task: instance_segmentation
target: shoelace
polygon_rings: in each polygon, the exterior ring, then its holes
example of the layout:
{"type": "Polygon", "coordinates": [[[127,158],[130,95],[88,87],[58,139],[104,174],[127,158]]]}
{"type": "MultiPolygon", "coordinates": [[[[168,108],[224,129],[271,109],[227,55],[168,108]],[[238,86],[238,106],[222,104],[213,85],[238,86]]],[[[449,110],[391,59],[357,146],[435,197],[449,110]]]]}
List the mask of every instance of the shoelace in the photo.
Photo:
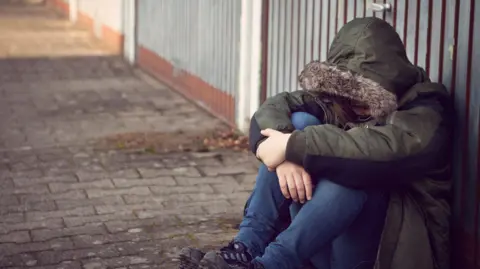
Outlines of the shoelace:
{"type": "Polygon", "coordinates": [[[235,242],[231,242],[228,246],[223,248],[220,250],[222,258],[229,264],[236,264],[247,265],[252,259],[251,255],[247,252],[245,247],[243,244],[235,242]]]}

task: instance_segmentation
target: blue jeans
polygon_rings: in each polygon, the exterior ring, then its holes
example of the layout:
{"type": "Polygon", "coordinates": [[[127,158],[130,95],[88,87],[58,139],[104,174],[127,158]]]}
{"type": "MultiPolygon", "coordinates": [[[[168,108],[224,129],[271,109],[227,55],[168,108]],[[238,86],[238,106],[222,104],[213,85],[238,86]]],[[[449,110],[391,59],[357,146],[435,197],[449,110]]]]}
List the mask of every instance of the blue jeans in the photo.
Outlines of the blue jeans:
{"type": "MultiPolygon", "coordinates": [[[[356,190],[347,188],[325,179],[314,181],[315,187],[312,199],[302,205],[293,202],[282,195],[277,176],[275,172],[269,172],[266,166],[262,165],[259,170],[254,189],[248,201],[244,217],[240,225],[240,229],[235,240],[244,243],[249,250],[251,255],[267,269],[293,269],[300,268],[309,261],[318,269],[369,269],[373,268],[388,206],[388,195],[380,191],[356,190]],[[285,224],[282,217],[286,214],[291,214],[292,222],[285,230],[281,231],[285,224]]],[[[297,112],[292,115],[292,122],[296,129],[302,130],[307,126],[321,124],[319,120],[312,115],[302,112],[297,112]]]]}

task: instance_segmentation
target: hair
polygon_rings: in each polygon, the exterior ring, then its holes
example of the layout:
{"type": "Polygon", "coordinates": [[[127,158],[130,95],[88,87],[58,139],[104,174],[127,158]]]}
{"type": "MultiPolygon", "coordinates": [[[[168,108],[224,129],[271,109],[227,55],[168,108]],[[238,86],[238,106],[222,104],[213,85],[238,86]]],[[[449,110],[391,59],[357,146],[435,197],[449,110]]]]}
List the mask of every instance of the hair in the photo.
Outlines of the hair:
{"type": "Polygon", "coordinates": [[[338,122],[343,125],[350,123],[356,124],[357,123],[362,123],[372,117],[369,115],[361,115],[356,112],[354,108],[364,109],[368,109],[368,106],[361,104],[350,99],[344,97],[325,94],[321,94],[321,99],[327,103],[329,107],[337,119],[338,122]]]}

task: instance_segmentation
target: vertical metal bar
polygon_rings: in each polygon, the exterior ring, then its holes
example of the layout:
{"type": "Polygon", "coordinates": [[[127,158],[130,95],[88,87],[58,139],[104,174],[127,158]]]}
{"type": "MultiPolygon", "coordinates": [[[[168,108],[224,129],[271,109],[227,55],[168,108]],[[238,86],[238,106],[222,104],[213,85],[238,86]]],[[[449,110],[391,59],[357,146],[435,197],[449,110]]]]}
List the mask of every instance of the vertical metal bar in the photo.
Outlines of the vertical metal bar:
{"type": "Polygon", "coordinates": [[[285,32],[285,51],[284,49],[285,59],[284,72],[282,73],[286,74],[282,76],[284,80],[285,90],[291,91],[292,87],[291,86],[293,81],[292,80],[291,72],[292,60],[292,44],[293,40],[292,33],[292,10],[289,10],[290,2],[289,4],[287,0],[287,5],[285,9],[284,19],[286,23],[285,32]]]}
{"type": "Polygon", "coordinates": [[[313,21],[312,10],[314,10],[313,7],[313,2],[312,0],[308,0],[305,4],[305,41],[304,46],[305,44],[304,52],[305,58],[304,62],[307,63],[311,61],[312,60],[312,56],[313,46],[312,47],[313,39],[313,21]]]}
{"type": "Polygon", "coordinates": [[[294,42],[296,45],[295,50],[296,51],[292,54],[295,55],[295,65],[293,69],[293,72],[292,77],[296,77],[298,74],[299,67],[300,63],[300,54],[301,42],[300,44],[301,37],[300,33],[301,29],[300,27],[302,19],[301,12],[302,12],[301,3],[300,1],[294,1],[295,3],[295,10],[294,15],[297,17],[293,20],[295,21],[296,29],[294,29],[296,34],[296,38],[295,38],[294,42]]]}
{"type": "Polygon", "coordinates": [[[289,69],[289,64],[291,64],[291,60],[292,58],[289,47],[291,38],[291,34],[289,30],[290,28],[290,21],[288,21],[288,14],[290,14],[289,10],[288,9],[288,1],[283,1],[285,4],[282,14],[283,15],[282,20],[284,23],[283,34],[284,32],[283,47],[283,59],[284,61],[281,78],[283,79],[283,91],[291,91],[290,84],[292,80],[288,73],[289,69]]]}
{"type": "Polygon", "coordinates": [[[299,22],[298,27],[299,34],[298,41],[297,56],[298,60],[297,71],[295,75],[296,76],[298,75],[305,65],[305,41],[306,43],[305,36],[305,4],[305,0],[299,0],[298,19],[299,22]]]}
{"type": "Polygon", "coordinates": [[[356,4],[356,8],[355,15],[356,18],[364,17],[365,15],[365,0],[354,0],[356,4]]]}
{"type": "Polygon", "coordinates": [[[345,21],[345,23],[347,23],[356,17],[357,3],[359,1],[355,0],[348,0],[347,7],[347,13],[345,21]]]}
{"type": "Polygon", "coordinates": [[[414,64],[417,65],[418,63],[418,55],[419,37],[419,33],[420,25],[419,27],[420,21],[420,4],[422,0],[416,0],[415,18],[415,34],[414,41],[415,39],[413,51],[414,53],[414,64]]]}
{"type": "Polygon", "coordinates": [[[312,31],[313,29],[313,43],[312,47],[313,49],[312,56],[314,60],[316,60],[320,59],[321,41],[320,32],[322,28],[321,27],[322,20],[321,19],[321,7],[322,1],[317,1],[313,1],[314,6],[313,11],[313,20],[314,18],[313,26],[312,31]]]}
{"type": "Polygon", "coordinates": [[[316,24],[314,23],[316,22],[315,13],[316,9],[315,11],[316,6],[315,4],[315,0],[311,0],[310,3],[310,20],[309,24],[311,25],[310,38],[310,55],[311,59],[309,60],[315,59],[315,57],[314,55],[316,50],[315,49],[315,41],[316,43],[315,35],[316,33],[315,28],[316,24]]]}
{"type": "Polygon", "coordinates": [[[236,88],[233,83],[234,77],[232,66],[234,63],[233,54],[232,52],[233,42],[235,42],[233,25],[232,20],[234,19],[234,15],[232,11],[232,1],[226,1],[225,5],[225,26],[226,30],[225,37],[226,37],[225,42],[225,54],[224,63],[226,68],[225,71],[225,87],[228,97],[232,97],[234,99],[233,108],[229,98],[225,101],[225,109],[228,121],[235,122],[235,113],[233,112],[235,108],[236,99],[239,96],[235,94],[236,88]]]}
{"type": "MultiPolygon", "coordinates": [[[[457,108],[457,118],[455,130],[457,130],[455,142],[456,152],[454,159],[455,164],[454,171],[455,178],[460,181],[460,215],[461,229],[467,233],[472,234],[473,230],[473,215],[470,208],[473,201],[469,188],[471,188],[467,164],[468,140],[468,110],[464,108],[468,102],[467,98],[470,86],[470,80],[469,67],[471,63],[469,51],[470,46],[469,42],[470,26],[470,13],[471,5],[470,1],[461,1],[459,8],[459,16],[456,17],[463,19],[457,21],[462,24],[458,26],[461,31],[458,31],[458,46],[456,47],[458,59],[456,61],[456,77],[454,95],[455,93],[455,104],[457,108]]],[[[473,247],[470,243],[467,244],[463,243],[460,252],[464,258],[471,259],[473,247]]]]}
{"type": "MultiPolygon", "coordinates": [[[[449,47],[449,42],[451,41],[447,39],[446,36],[447,29],[446,24],[447,17],[446,14],[447,13],[446,6],[446,0],[442,0],[441,8],[440,25],[441,30],[440,31],[440,38],[439,43],[440,45],[438,57],[439,58],[438,71],[438,80],[439,82],[443,82],[443,76],[444,68],[445,63],[446,58],[444,57],[445,47],[449,47]]],[[[448,27],[450,28],[450,24],[448,27]]]]}
{"type": "Polygon", "coordinates": [[[329,14],[330,18],[329,23],[329,29],[328,34],[329,32],[328,45],[328,50],[330,49],[330,45],[332,42],[336,34],[337,28],[338,17],[337,6],[337,1],[335,0],[330,0],[329,3],[329,14]]]}
{"type": "Polygon", "coordinates": [[[477,129],[477,126],[474,121],[475,117],[476,108],[473,100],[471,99],[472,95],[472,88],[474,76],[472,76],[473,58],[474,47],[473,47],[475,19],[475,0],[471,0],[469,10],[469,22],[468,41],[467,40],[468,47],[467,53],[468,53],[466,74],[467,84],[465,95],[465,101],[464,105],[465,109],[465,124],[463,146],[463,151],[465,158],[463,161],[464,174],[468,181],[467,208],[467,212],[465,220],[467,225],[472,224],[472,241],[471,239],[472,246],[468,246],[473,252],[471,256],[473,261],[473,265],[476,265],[477,256],[475,240],[477,235],[478,221],[477,223],[478,216],[476,210],[476,188],[478,188],[475,169],[476,169],[475,157],[476,153],[473,149],[476,148],[475,144],[476,137],[473,137],[474,133],[477,129]]]}
{"type": "Polygon", "coordinates": [[[69,18],[72,23],[76,23],[78,19],[78,1],[80,0],[69,0],[69,18]]]}
{"type": "MultiPolygon", "coordinates": [[[[299,17],[299,12],[300,6],[298,1],[290,1],[290,5],[291,15],[292,18],[290,28],[292,32],[291,49],[291,56],[292,58],[291,65],[288,70],[290,71],[288,75],[291,77],[296,77],[297,73],[297,68],[299,61],[298,53],[299,47],[299,24],[300,26],[299,17]]],[[[297,80],[295,79],[290,86],[293,89],[297,83],[297,80]]]]}
{"type": "Polygon", "coordinates": [[[269,50],[270,34],[269,30],[270,8],[270,0],[262,0],[262,30],[261,35],[262,49],[261,54],[262,52],[262,65],[261,69],[262,74],[261,79],[261,93],[260,100],[262,104],[265,101],[267,97],[268,80],[269,56],[270,51],[269,50]]]}
{"type": "MultiPolygon", "coordinates": [[[[242,1],[233,1],[234,5],[232,7],[232,13],[233,27],[232,31],[233,35],[232,46],[233,59],[234,59],[232,66],[234,80],[232,82],[234,88],[238,88],[234,92],[234,96],[236,99],[240,98],[238,94],[235,94],[240,90],[238,84],[236,83],[239,79],[240,75],[240,49],[239,49],[241,41],[241,23],[242,5],[242,1]]],[[[239,110],[244,108],[236,105],[236,100],[232,105],[234,106],[231,109],[233,113],[233,117],[236,118],[237,114],[240,114],[239,110]]]]}
{"type": "Polygon", "coordinates": [[[431,14],[431,8],[429,5],[429,0],[418,0],[417,5],[417,20],[418,22],[416,32],[417,41],[416,48],[416,64],[426,69],[428,74],[429,63],[429,53],[431,33],[431,27],[429,27],[429,23],[430,19],[429,15],[431,14]]]}
{"type": "Polygon", "coordinates": [[[408,9],[406,9],[406,14],[405,12],[406,17],[405,19],[406,25],[405,30],[405,35],[404,37],[406,41],[405,44],[408,57],[412,63],[414,63],[416,51],[415,52],[416,46],[416,18],[417,17],[416,6],[417,6],[415,1],[419,1],[421,0],[416,0],[412,3],[411,4],[409,0],[405,2],[408,4],[408,9]]]}
{"type": "Polygon", "coordinates": [[[330,0],[322,0],[322,5],[321,10],[322,14],[321,17],[322,21],[321,26],[321,44],[320,57],[322,61],[326,60],[327,52],[328,54],[329,40],[329,24],[330,20],[329,11],[329,4],[330,0]]]}
{"type": "Polygon", "coordinates": [[[218,106],[220,109],[223,116],[228,118],[228,114],[227,107],[228,102],[229,90],[226,86],[226,63],[227,65],[226,56],[226,49],[228,46],[229,39],[227,39],[227,34],[226,27],[228,23],[226,17],[227,13],[226,12],[225,5],[226,1],[219,1],[215,3],[218,7],[217,11],[218,10],[217,14],[219,23],[219,30],[217,34],[219,37],[219,52],[218,50],[220,60],[219,65],[220,69],[216,72],[218,72],[219,89],[221,90],[222,94],[219,95],[219,101],[218,106]]]}
{"type": "Polygon", "coordinates": [[[397,18],[397,12],[398,0],[393,0],[392,22],[393,27],[396,28],[397,18]]]}
{"type": "Polygon", "coordinates": [[[328,53],[330,44],[331,26],[331,20],[332,20],[330,15],[331,13],[331,0],[326,0],[327,2],[326,15],[327,13],[326,26],[326,34],[327,36],[325,42],[326,40],[326,48],[325,59],[328,53]]]}
{"type": "Polygon", "coordinates": [[[341,27],[342,27],[345,22],[346,18],[346,1],[344,0],[337,0],[337,13],[336,28],[335,33],[337,33],[341,27]]]}
{"type": "Polygon", "coordinates": [[[429,30],[428,47],[430,50],[426,68],[430,75],[431,81],[439,81],[439,77],[442,59],[440,51],[443,49],[442,46],[444,42],[442,38],[442,34],[444,29],[442,27],[442,5],[433,5],[433,0],[429,0],[429,6],[432,8],[429,11],[429,24],[428,28],[429,30]]]}
{"type": "Polygon", "coordinates": [[[271,51],[275,53],[273,57],[274,57],[273,65],[272,65],[275,70],[272,77],[272,91],[269,95],[274,95],[278,93],[279,85],[278,80],[280,72],[280,65],[278,60],[280,57],[280,51],[279,47],[280,43],[280,27],[279,29],[280,21],[280,3],[279,1],[275,1],[272,5],[274,12],[275,19],[272,26],[274,26],[275,40],[272,44],[275,49],[271,51]]]}
{"type": "Polygon", "coordinates": [[[274,6],[274,2],[269,0],[268,5],[268,52],[266,56],[264,57],[268,58],[268,67],[266,71],[268,77],[267,78],[268,83],[267,84],[267,92],[266,96],[270,96],[273,88],[272,89],[273,83],[273,75],[275,66],[272,64],[276,54],[274,53],[274,49],[276,45],[275,40],[274,31],[275,27],[273,22],[273,17],[275,13],[274,6]]]}
{"type": "Polygon", "coordinates": [[[279,90],[283,92],[283,91],[287,90],[286,87],[284,80],[285,68],[285,44],[286,38],[285,40],[287,26],[286,25],[285,17],[287,10],[287,2],[285,1],[280,1],[279,8],[280,6],[279,13],[279,37],[280,35],[279,42],[279,60],[278,58],[279,64],[279,68],[278,77],[279,87],[277,90],[277,94],[279,90]]]}
{"type": "Polygon", "coordinates": [[[395,13],[398,19],[396,20],[395,25],[395,30],[397,30],[398,34],[402,40],[404,45],[406,46],[406,34],[405,36],[407,26],[404,24],[407,22],[408,16],[407,4],[408,0],[397,0],[397,5],[395,8],[395,13]]]}

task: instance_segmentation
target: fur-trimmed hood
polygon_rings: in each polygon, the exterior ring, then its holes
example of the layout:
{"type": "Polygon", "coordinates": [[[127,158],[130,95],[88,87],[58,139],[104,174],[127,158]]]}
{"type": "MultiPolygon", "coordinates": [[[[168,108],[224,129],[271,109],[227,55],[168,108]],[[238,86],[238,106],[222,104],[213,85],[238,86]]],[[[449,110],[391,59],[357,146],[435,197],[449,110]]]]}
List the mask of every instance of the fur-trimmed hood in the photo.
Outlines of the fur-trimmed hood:
{"type": "Polygon", "coordinates": [[[331,45],[326,62],[315,61],[308,64],[299,76],[299,82],[301,87],[306,90],[347,98],[360,105],[368,107],[371,116],[377,118],[390,114],[397,109],[398,104],[397,99],[401,98],[411,87],[417,83],[424,82],[428,79],[423,70],[413,65],[407,58],[403,43],[393,27],[383,20],[376,18],[362,18],[355,19],[343,26],[335,38],[331,45]]]}

